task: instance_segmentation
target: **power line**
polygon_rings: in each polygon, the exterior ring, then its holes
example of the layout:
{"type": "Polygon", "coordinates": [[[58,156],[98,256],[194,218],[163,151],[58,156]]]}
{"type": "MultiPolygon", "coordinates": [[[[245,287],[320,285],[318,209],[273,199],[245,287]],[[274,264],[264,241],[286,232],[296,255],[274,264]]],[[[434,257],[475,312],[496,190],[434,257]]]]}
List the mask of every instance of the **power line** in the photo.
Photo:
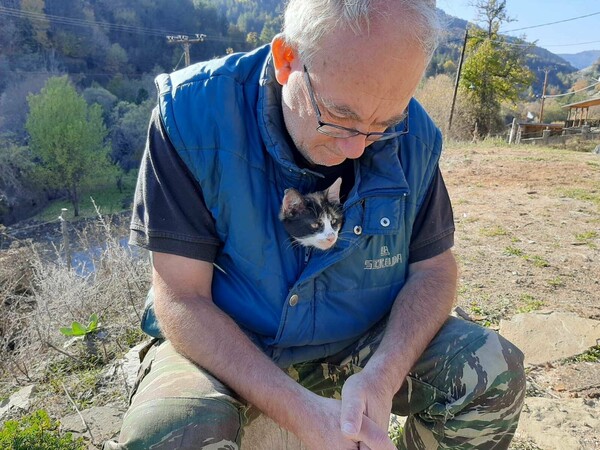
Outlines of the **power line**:
{"type": "Polygon", "coordinates": [[[536,47],[537,45],[538,44],[525,42],[523,43],[515,43],[507,41],[501,40],[499,40],[489,39],[490,42],[498,43],[514,47],[536,47]]]}
{"type": "MultiPolygon", "coordinates": [[[[50,21],[59,24],[85,27],[96,26],[105,28],[109,30],[143,35],[164,38],[165,35],[185,35],[190,34],[194,35],[196,33],[188,33],[180,31],[175,31],[142,27],[122,24],[114,24],[105,22],[74,18],[35,12],[0,6],[0,15],[25,19],[40,21],[50,21]]],[[[214,36],[206,36],[205,40],[217,42],[238,43],[246,43],[246,41],[230,39],[226,37],[214,36]]]]}
{"type": "Polygon", "coordinates": [[[585,15],[553,22],[546,23],[532,26],[515,29],[503,31],[503,33],[508,33],[518,31],[542,27],[572,21],[597,15],[599,15],[600,11],[598,12],[597,12],[585,15]]]}
{"type": "Polygon", "coordinates": [[[578,90],[566,93],[561,94],[551,95],[545,96],[545,98],[555,98],[570,95],[584,91],[600,84],[600,81],[597,82],[586,87],[578,90]]]}
{"type": "MultiPolygon", "coordinates": [[[[31,71],[16,69],[12,69],[7,72],[18,74],[36,74],[56,76],[65,75],[93,76],[114,76],[118,73],[98,72],[70,72],[61,70],[55,71],[31,71]]],[[[119,75],[125,75],[129,76],[144,75],[150,72],[136,71],[130,71],[128,72],[118,72],[119,75]]]]}
{"type": "Polygon", "coordinates": [[[168,31],[122,24],[112,24],[107,22],[93,21],[85,19],[80,19],[28,11],[24,11],[17,9],[4,7],[0,6],[0,14],[20,18],[25,18],[40,21],[46,21],[50,20],[54,22],[67,25],[82,26],[88,27],[91,26],[101,26],[116,31],[120,31],[148,35],[153,35],[162,37],[166,34],[177,34],[177,32],[168,31]]]}
{"type": "MultiPolygon", "coordinates": [[[[490,40],[493,42],[503,43],[508,45],[520,47],[527,47],[534,46],[539,48],[554,47],[565,47],[590,44],[600,43],[600,40],[583,42],[563,44],[547,44],[539,43],[538,41],[529,43],[528,44],[525,40],[524,43],[512,43],[508,41],[496,40],[490,40]]],[[[462,42],[462,39],[457,38],[453,38],[445,41],[446,44],[457,43],[462,42]]]]}
{"type": "Polygon", "coordinates": [[[544,47],[565,47],[579,45],[583,45],[596,43],[600,43],[600,40],[595,40],[597,41],[592,41],[576,43],[566,44],[552,44],[544,45],[544,47]]]}
{"type": "Polygon", "coordinates": [[[490,42],[502,43],[509,46],[520,47],[530,47],[534,46],[539,48],[554,47],[566,47],[571,46],[588,44],[595,43],[599,43],[600,40],[579,43],[563,44],[551,44],[547,45],[538,43],[537,41],[528,43],[529,42],[518,43],[508,42],[510,41],[495,40],[491,39],[490,42]]]}

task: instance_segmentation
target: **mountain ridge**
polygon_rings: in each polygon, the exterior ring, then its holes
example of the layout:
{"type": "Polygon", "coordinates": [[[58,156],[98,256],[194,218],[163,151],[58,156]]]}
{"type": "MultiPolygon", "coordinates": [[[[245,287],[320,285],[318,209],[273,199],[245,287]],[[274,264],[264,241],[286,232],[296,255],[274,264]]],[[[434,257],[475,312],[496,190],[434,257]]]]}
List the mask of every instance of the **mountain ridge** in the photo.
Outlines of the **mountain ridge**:
{"type": "Polygon", "coordinates": [[[567,61],[579,70],[584,69],[589,67],[600,60],[600,50],[587,50],[580,52],[576,53],[562,54],[557,54],[561,57],[567,61]]]}

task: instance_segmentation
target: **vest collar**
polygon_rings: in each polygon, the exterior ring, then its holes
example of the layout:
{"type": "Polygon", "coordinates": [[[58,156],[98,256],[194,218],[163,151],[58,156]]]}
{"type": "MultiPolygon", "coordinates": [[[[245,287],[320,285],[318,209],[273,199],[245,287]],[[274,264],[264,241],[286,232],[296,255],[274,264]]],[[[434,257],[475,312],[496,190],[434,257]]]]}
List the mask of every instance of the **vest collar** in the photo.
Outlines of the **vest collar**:
{"type": "Polygon", "coordinates": [[[259,94],[257,108],[258,123],[262,137],[268,152],[280,166],[289,171],[301,175],[311,174],[321,178],[322,175],[309,169],[298,167],[295,161],[293,152],[297,150],[292,147],[291,139],[288,135],[284,121],[281,104],[281,86],[276,79],[271,53],[269,53],[262,70],[259,82],[259,94]]]}

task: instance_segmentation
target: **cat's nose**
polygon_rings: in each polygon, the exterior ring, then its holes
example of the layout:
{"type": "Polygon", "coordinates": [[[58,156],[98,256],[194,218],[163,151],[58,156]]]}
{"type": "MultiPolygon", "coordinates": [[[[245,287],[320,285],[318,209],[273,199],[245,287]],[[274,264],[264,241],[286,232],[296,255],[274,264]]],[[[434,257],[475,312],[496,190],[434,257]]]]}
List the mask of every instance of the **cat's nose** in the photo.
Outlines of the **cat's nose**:
{"type": "Polygon", "coordinates": [[[335,235],[331,235],[326,237],[326,240],[331,243],[335,241],[336,238],[335,235]]]}

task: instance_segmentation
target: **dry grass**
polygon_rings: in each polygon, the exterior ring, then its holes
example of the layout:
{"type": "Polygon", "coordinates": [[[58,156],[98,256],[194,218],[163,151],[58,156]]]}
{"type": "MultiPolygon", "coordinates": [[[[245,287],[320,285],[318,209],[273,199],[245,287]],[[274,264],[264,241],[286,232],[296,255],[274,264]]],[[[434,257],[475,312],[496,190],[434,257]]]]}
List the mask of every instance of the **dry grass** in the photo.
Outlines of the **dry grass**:
{"type": "Polygon", "coordinates": [[[416,93],[415,96],[424,107],[434,121],[444,133],[446,141],[451,140],[470,141],[474,139],[473,132],[475,119],[470,110],[468,100],[459,92],[456,99],[451,130],[447,130],[454,89],[454,80],[447,75],[442,74],[423,80],[416,93]]]}
{"type": "Polygon", "coordinates": [[[83,408],[93,399],[97,401],[101,396],[106,403],[119,392],[112,392],[102,384],[102,369],[144,338],[138,326],[140,314],[149,285],[149,259],[142,254],[135,254],[120,244],[119,237],[126,235],[126,230],[117,228],[106,218],[100,217],[76,233],[72,243],[73,248],[83,249],[77,256],[87,258],[89,271],[68,267],[61,256],[60,250],[27,241],[14,244],[12,248],[0,254],[0,397],[5,397],[19,386],[34,383],[42,386],[41,404],[35,405],[59,414],[70,409],[63,386],[70,390],[72,395],[83,408]],[[90,354],[89,348],[79,341],[65,349],[64,345],[69,340],[58,331],[62,327],[68,326],[74,321],[85,322],[92,313],[98,313],[105,337],[102,341],[97,354],[90,354]]]}

